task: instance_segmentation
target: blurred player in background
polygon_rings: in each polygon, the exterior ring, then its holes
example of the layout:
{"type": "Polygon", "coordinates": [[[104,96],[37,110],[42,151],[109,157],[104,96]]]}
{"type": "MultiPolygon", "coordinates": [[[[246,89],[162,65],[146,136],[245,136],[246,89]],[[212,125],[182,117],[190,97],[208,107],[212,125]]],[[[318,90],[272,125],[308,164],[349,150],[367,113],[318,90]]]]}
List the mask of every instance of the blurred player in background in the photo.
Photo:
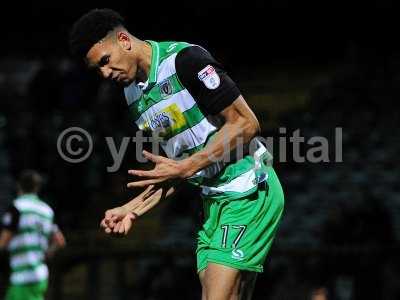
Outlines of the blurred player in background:
{"type": "Polygon", "coordinates": [[[13,202],[11,206],[3,216],[1,221],[2,229],[0,236],[0,249],[7,249],[10,253],[10,265],[11,269],[10,284],[6,294],[6,300],[40,300],[44,299],[47,289],[48,273],[48,268],[45,262],[46,256],[53,255],[56,250],[65,246],[66,242],[63,234],[54,222],[54,213],[52,209],[38,197],[42,184],[42,178],[36,171],[30,170],[26,170],[21,173],[17,188],[18,196],[13,202]]]}
{"type": "Polygon", "coordinates": [[[205,222],[198,235],[197,268],[202,285],[202,299],[250,299],[257,273],[263,271],[263,265],[272,243],[283,209],[284,196],[279,180],[273,168],[267,164],[270,155],[264,145],[255,139],[253,149],[248,145],[260,129],[258,120],[247,104],[236,85],[216,60],[202,47],[182,42],[160,42],[140,40],[127,31],[120,14],[108,9],[96,9],[81,17],[73,26],[70,38],[72,51],[103,77],[124,86],[124,91],[131,116],[141,130],[158,132],[162,139],[160,144],[168,158],[143,151],[145,157],[155,163],[155,168],[149,171],[129,170],[129,174],[143,177],[140,181],[128,183],[128,188],[148,187],[143,193],[125,205],[108,211],[101,224],[108,233],[127,233],[136,218],[149,210],[165,196],[172,194],[181,179],[201,187],[205,213],[205,222]],[[236,157],[228,161],[222,160],[223,155],[233,153],[240,140],[244,157],[236,157]]]}

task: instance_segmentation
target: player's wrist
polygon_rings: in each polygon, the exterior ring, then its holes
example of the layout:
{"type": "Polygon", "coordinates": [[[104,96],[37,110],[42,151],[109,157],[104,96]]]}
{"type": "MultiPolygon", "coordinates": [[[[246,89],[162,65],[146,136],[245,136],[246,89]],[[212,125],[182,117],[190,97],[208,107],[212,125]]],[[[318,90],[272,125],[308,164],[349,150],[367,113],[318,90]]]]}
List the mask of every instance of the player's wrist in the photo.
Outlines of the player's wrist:
{"type": "Polygon", "coordinates": [[[136,220],[139,216],[139,214],[137,212],[133,211],[131,211],[130,214],[130,216],[132,220],[136,220]]]}
{"type": "Polygon", "coordinates": [[[130,203],[126,203],[126,204],[120,207],[120,208],[122,212],[122,214],[126,215],[132,211],[132,208],[130,207],[130,203]]]}
{"type": "Polygon", "coordinates": [[[189,157],[179,162],[180,164],[180,174],[181,174],[180,178],[182,179],[186,179],[194,175],[196,171],[195,162],[191,157],[189,157]]]}
{"type": "Polygon", "coordinates": [[[133,219],[133,220],[139,217],[138,208],[137,206],[131,206],[130,203],[128,203],[123,206],[124,215],[130,215],[131,219],[133,219]]]}

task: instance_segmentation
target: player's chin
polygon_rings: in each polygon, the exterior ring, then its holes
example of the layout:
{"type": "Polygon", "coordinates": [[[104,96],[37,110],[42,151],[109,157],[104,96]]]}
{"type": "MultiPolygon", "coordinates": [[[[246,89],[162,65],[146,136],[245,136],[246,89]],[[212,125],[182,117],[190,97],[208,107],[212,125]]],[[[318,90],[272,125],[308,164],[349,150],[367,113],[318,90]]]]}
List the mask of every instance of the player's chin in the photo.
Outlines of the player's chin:
{"type": "Polygon", "coordinates": [[[112,83],[113,83],[117,86],[121,87],[125,87],[129,86],[132,82],[133,81],[126,79],[122,79],[124,80],[112,81],[112,83]]]}

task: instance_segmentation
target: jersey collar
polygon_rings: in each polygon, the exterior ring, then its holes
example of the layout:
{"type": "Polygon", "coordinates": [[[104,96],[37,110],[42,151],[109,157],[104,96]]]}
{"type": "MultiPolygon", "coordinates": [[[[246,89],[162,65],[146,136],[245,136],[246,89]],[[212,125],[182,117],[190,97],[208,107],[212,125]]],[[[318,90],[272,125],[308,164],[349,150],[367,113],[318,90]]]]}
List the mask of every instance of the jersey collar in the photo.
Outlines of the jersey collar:
{"type": "Polygon", "coordinates": [[[156,84],[157,80],[158,67],[160,59],[160,51],[158,43],[154,41],[150,40],[144,40],[150,44],[152,50],[151,61],[148,79],[146,82],[141,85],[138,85],[145,91],[150,89],[156,84]]]}
{"type": "Polygon", "coordinates": [[[23,193],[25,194],[21,194],[18,198],[28,198],[32,200],[39,200],[38,195],[34,193],[23,193]]]}

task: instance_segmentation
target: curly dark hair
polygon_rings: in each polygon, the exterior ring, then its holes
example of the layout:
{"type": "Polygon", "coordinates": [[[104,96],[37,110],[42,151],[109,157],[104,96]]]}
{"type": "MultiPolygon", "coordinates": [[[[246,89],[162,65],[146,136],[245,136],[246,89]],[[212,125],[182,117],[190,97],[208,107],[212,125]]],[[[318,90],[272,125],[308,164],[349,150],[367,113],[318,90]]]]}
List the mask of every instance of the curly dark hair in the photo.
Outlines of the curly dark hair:
{"type": "Polygon", "coordinates": [[[106,36],[111,31],[117,27],[121,26],[124,27],[124,19],[119,13],[111,9],[103,8],[105,9],[93,9],[79,18],[73,25],[70,34],[69,41],[72,54],[77,57],[81,58],[85,56],[92,46],[106,36]]]}

